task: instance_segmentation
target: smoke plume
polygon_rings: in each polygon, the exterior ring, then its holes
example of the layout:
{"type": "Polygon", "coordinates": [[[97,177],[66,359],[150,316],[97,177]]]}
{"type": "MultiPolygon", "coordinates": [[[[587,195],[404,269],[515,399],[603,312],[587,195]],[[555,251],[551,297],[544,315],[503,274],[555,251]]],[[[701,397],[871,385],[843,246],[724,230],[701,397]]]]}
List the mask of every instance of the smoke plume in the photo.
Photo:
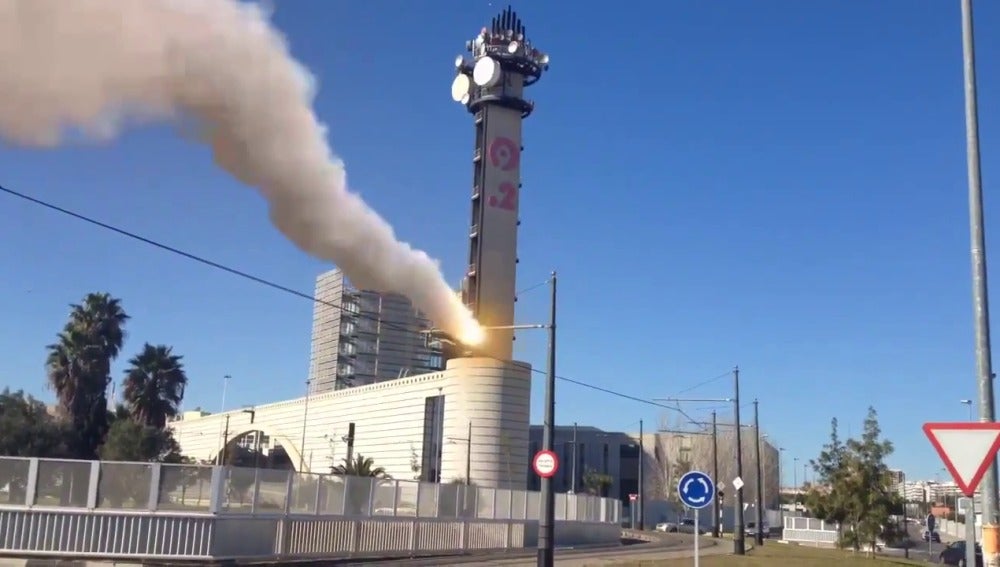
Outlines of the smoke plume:
{"type": "Polygon", "coordinates": [[[78,132],[97,139],[112,139],[122,126],[150,121],[194,119],[201,139],[210,146],[216,163],[242,182],[258,189],[269,202],[271,220],[282,233],[308,254],[336,263],[358,287],[405,294],[441,328],[469,342],[478,342],[483,332],[444,279],[435,260],[397,239],[391,227],[346,186],[344,163],[333,154],[325,139],[325,130],[312,109],[313,81],[309,72],[292,58],[284,38],[272,27],[259,6],[234,0],[0,0],[0,135],[11,143],[36,147],[55,147],[69,132],[78,132]]]}

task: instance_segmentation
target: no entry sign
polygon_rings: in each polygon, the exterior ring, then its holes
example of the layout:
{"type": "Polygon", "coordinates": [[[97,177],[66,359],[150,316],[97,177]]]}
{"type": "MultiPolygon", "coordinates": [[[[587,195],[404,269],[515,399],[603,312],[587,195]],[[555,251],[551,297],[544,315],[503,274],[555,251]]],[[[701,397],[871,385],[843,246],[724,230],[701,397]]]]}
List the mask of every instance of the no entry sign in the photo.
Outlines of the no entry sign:
{"type": "Polygon", "coordinates": [[[534,472],[541,478],[550,478],[555,475],[559,465],[558,458],[554,452],[546,450],[542,450],[535,454],[532,463],[534,472]]]}

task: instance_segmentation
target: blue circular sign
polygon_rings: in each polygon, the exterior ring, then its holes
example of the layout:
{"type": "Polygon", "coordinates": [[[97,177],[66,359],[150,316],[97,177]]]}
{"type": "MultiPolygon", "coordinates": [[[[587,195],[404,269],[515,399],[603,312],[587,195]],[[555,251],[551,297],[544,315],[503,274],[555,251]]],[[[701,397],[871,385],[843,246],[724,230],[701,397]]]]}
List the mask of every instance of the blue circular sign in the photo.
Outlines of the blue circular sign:
{"type": "Polygon", "coordinates": [[[713,480],[705,473],[698,471],[690,471],[682,476],[677,487],[678,495],[681,502],[692,509],[701,509],[711,505],[715,496],[715,486],[713,480]]]}

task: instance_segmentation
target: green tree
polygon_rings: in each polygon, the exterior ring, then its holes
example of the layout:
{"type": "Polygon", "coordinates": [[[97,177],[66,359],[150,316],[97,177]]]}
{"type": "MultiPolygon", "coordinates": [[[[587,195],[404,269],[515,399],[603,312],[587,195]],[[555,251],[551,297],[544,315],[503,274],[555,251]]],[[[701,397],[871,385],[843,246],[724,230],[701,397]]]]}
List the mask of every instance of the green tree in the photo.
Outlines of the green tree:
{"type": "Polygon", "coordinates": [[[367,508],[368,504],[372,497],[372,493],[381,482],[391,478],[382,467],[376,466],[372,458],[366,457],[359,453],[352,459],[344,458],[340,464],[332,468],[331,472],[335,475],[341,475],[340,489],[344,491],[345,513],[350,514],[356,514],[363,513],[367,508]],[[367,485],[348,477],[365,477],[375,479],[367,485]]]}
{"type": "Polygon", "coordinates": [[[76,458],[93,459],[108,430],[107,398],[107,387],[110,382],[110,370],[113,360],[118,356],[125,337],[125,324],[129,317],[122,308],[120,301],[106,293],[93,293],[87,295],[81,303],[72,305],[68,321],[55,342],[47,347],[46,371],[49,384],[56,394],[62,412],[69,422],[72,433],[68,443],[70,455],[76,458]]]}
{"type": "Polygon", "coordinates": [[[130,359],[123,385],[123,395],[132,417],[139,423],[160,429],[165,428],[167,422],[178,414],[186,385],[187,379],[181,356],[173,354],[171,347],[146,343],[139,354],[130,359]]]}
{"type": "Polygon", "coordinates": [[[892,543],[902,535],[890,516],[901,508],[900,497],[893,491],[886,459],[893,451],[893,443],[883,438],[875,409],[870,407],[865,420],[861,437],[841,443],[837,431],[837,421],[833,421],[831,439],[812,466],[819,477],[817,486],[811,487],[807,496],[807,506],[814,515],[839,524],[840,528],[840,546],[859,549],[864,545],[874,546],[879,539],[892,543]]]}
{"type": "MultiPolygon", "coordinates": [[[[6,388],[0,394],[0,456],[31,457],[65,457],[65,441],[67,429],[49,413],[44,404],[21,391],[13,392],[6,388]]],[[[28,461],[0,462],[0,487],[7,486],[10,502],[22,503],[25,501],[28,475],[28,461]]]]}
{"type": "MultiPolygon", "coordinates": [[[[0,456],[35,457],[59,457],[65,454],[64,440],[68,430],[49,413],[46,405],[21,391],[12,392],[5,388],[0,394],[0,456]]],[[[0,478],[0,486],[5,483],[0,478]]]]}
{"type": "Polygon", "coordinates": [[[141,462],[159,462],[178,463],[182,462],[179,448],[170,431],[143,425],[131,419],[115,419],[110,427],[105,441],[98,451],[100,458],[104,461],[102,474],[100,495],[102,499],[108,500],[113,507],[120,507],[130,499],[137,504],[144,503],[149,496],[150,477],[139,473],[134,464],[113,465],[115,461],[132,463],[141,462]]]}
{"type": "Polygon", "coordinates": [[[613,479],[610,475],[599,473],[594,468],[588,468],[582,478],[582,483],[587,494],[598,496],[606,496],[608,488],[613,484],[613,479]]]}
{"type": "Polygon", "coordinates": [[[386,472],[384,468],[375,466],[374,460],[359,453],[351,461],[345,457],[340,464],[332,468],[332,474],[344,476],[349,476],[372,477],[382,479],[387,479],[391,478],[386,472]]]}

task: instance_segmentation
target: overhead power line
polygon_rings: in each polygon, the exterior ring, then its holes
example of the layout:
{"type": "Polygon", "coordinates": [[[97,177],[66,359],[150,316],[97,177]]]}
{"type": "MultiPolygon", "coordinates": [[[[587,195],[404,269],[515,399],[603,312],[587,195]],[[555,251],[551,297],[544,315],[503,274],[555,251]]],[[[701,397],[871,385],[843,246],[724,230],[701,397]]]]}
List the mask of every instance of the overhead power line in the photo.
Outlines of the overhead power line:
{"type": "MultiPolygon", "coordinates": [[[[411,329],[367,315],[350,312],[344,306],[324,300],[265,278],[180,249],[162,242],[138,234],[68,209],[55,204],[0,185],[0,191],[8,195],[47,209],[115,233],[121,236],[143,243],[203,265],[287,294],[338,309],[355,317],[376,321],[387,327],[410,332],[411,329]]],[[[681,409],[638,397],[571,378],[557,375],[557,379],[582,387],[631,401],[662,408],[677,412],[693,423],[697,422],[681,409]]],[[[547,283],[546,282],[528,287],[520,293],[525,293],[547,283]]],[[[532,368],[533,372],[540,374],[546,374],[541,370],[532,368]]]]}

